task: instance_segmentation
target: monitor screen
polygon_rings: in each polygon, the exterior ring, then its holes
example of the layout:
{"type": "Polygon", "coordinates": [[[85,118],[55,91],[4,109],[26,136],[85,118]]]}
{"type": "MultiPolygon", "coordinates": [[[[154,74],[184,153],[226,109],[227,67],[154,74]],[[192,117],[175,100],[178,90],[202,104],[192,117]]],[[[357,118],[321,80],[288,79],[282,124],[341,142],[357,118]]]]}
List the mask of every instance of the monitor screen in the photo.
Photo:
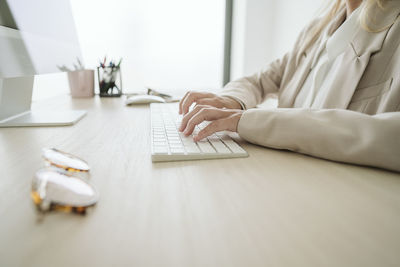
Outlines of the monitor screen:
{"type": "Polygon", "coordinates": [[[73,69],[77,62],[82,59],[70,4],[68,0],[0,0],[0,78],[16,77],[39,74],[57,72],[61,71],[65,67],[73,69]]]}

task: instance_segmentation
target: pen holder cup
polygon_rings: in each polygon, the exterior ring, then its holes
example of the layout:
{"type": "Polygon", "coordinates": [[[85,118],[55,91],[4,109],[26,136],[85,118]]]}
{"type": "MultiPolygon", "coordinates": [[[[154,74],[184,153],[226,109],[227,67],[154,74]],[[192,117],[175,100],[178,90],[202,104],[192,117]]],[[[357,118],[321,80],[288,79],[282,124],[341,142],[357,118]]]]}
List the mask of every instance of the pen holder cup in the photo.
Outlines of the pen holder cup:
{"type": "Polygon", "coordinates": [[[94,70],[76,70],[78,71],[73,71],[68,73],[68,78],[71,94],[72,97],[75,98],[94,97],[94,70]]]}
{"type": "Polygon", "coordinates": [[[97,72],[99,84],[100,97],[118,97],[122,95],[122,83],[121,70],[119,66],[105,66],[101,67],[97,67],[97,72]]]}

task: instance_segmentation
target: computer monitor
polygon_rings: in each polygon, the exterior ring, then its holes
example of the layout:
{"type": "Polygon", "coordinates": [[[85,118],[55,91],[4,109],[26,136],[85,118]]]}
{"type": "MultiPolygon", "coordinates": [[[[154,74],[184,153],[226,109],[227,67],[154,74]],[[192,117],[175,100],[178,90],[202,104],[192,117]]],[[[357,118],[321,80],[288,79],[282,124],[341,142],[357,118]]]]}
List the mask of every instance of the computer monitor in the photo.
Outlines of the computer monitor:
{"type": "Polygon", "coordinates": [[[49,73],[60,72],[63,66],[73,69],[72,66],[77,63],[78,59],[83,62],[69,0],[0,0],[0,127],[31,126],[52,126],[71,125],[84,116],[86,112],[81,110],[50,111],[31,111],[31,105],[34,75],[49,73]]]}

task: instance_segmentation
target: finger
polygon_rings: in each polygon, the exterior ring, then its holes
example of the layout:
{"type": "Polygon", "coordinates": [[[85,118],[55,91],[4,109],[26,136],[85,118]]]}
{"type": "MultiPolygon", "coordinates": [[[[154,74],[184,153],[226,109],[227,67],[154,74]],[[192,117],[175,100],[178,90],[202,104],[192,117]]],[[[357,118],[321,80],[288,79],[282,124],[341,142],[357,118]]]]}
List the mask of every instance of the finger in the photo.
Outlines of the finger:
{"type": "Polygon", "coordinates": [[[182,98],[179,103],[179,114],[182,114],[182,107],[183,101],[186,99],[187,95],[191,92],[189,91],[187,92],[186,92],[184,96],[182,98]]]}
{"type": "Polygon", "coordinates": [[[225,130],[229,128],[229,120],[225,118],[217,120],[216,120],[212,122],[198,133],[197,135],[193,137],[193,141],[197,142],[213,134],[213,133],[225,130]]]}
{"type": "Polygon", "coordinates": [[[207,113],[211,112],[209,111],[204,108],[192,116],[192,118],[188,121],[186,126],[183,132],[185,135],[186,136],[192,134],[196,126],[206,120],[206,113],[207,113]]]}
{"type": "Polygon", "coordinates": [[[182,114],[184,114],[188,113],[188,111],[191,105],[199,99],[201,98],[205,98],[214,96],[215,95],[211,93],[197,92],[191,92],[191,93],[187,95],[187,96],[183,102],[182,107],[182,114]]]}
{"type": "Polygon", "coordinates": [[[218,108],[223,108],[221,101],[217,100],[219,99],[214,97],[212,98],[205,98],[199,99],[195,102],[198,104],[203,105],[207,105],[212,106],[218,108]]]}
{"type": "Polygon", "coordinates": [[[194,107],[190,112],[183,116],[179,130],[182,131],[186,128],[188,121],[197,113],[203,108],[207,107],[202,105],[198,105],[194,107]]]}
{"type": "Polygon", "coordinates": [[[231,114],[224,111],[224,110],[213,108],[203,108],[192,117],[188,122],[186,127],[183,133],[187,136],[191,134],[196,126],[204,121],[210,121],[220,119],[231,115],[231,114]]]}

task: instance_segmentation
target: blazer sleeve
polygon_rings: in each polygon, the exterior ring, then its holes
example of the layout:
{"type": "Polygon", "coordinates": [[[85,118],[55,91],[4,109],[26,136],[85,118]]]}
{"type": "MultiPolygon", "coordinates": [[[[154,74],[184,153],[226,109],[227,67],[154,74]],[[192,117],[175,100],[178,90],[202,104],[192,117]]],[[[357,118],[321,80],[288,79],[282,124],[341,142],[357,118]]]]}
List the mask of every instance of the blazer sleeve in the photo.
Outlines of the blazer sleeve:
{"type": "Polygon", "coordinates": [[[285,71],[288,65],[288,62],[296,58],[308,32],[312,29],[318,19],[315,19],[302,30],[297,39],[291,52],[286,53],[283,57],[272,62],[263,69],[255,74],[238,79],[227,84],[218,95],[227,96],[236,100],[241,104],[243,109],[247,109],[252,108],[261,103],[268,94],[275,93],[279,91],[282,79],[285,74],[285,71]]]}
{"type": "Polygon", "coordinates": [[[244,77],[227,84],[218,95],[231,97],[241,104],[243,109],[248,109],[254,107],[262,102],[267,94],[279,92],[280,83],[287,64],[290,53],[287,53],[280,59],[274,61],[261,71],[250,76],[244,77]]]}
{"type": "Polygon", "coordinates": [[[285,149],[335,161],[378,167],[400,172],[400,112],[392,112],[369,115],[348,110],[334,109],[317,110],[290,108],[282,108],[278,109],[250,109],[243,113],[238,125],[238,132],[240,136],[250,142],[264,146],[280,149],[285,149]]]}

